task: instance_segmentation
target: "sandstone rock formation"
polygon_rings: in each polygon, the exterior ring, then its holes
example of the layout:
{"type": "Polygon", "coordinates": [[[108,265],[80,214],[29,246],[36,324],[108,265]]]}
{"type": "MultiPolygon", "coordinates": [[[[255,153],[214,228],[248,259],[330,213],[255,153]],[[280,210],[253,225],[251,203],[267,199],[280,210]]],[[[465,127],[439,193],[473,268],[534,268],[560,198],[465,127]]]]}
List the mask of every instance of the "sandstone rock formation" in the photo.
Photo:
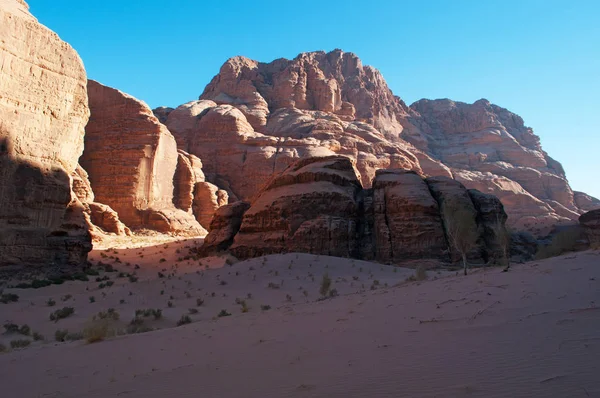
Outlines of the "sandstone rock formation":
{"type": "Polygon", "coordinates": [[[576,219],[581,211],[577,206],[561,165],[542,150],[539,139],[518,115],[483,100],[468,104],[446,100],[421,100],[411,105],[412,115],[406,122],[407,128],[403,137],[442,162],[452,170],[454,177],[468,187],[493,194],[501,199],[511,218],[511,224],[517,229],[527,229],[539,235],[547,234],[553,225],[566,221],[576,219]]]}
{"type": "Polygon", "coordinates": [[[596,198],[582,192],[574,191],[574,198],[576,206],[580,209],[586,212],[598,209],[600,209],[600,200],[596,198]]]}
{"type": "Polygon", "coordinates": [[[60,268],[64,266],[84,266],[91,247],[91,239],[87,230],[82,205],[72,190],[72,174],[76,171],[78,159],[83,150],[84,127],[89,117],[86,89],[86,73],[78,54],[54,33],[39,23],[29,12],[26,3],[20,0],[0,0],[0,266],[14,266],[17,270],[29,265],[60,268]]]}
{"type": "Polygon", "coordinates": [[[349,159],[342,157],[326,157],[301,160],[272,180],[244,214],[242,225],[231,248],[231,252],[237,257],[244,258],[283,252],[296,252],[319,253],[342,257],[358,257],[357,226],[359,214],[359,205],[356,200],[356,195],[362,189],[349,159]]]}
{"type": "MultiPolygon", "coordinates": [[[[199,225],[191,213],[176,208],[173,202],[174,180],[179,156],[174,138],[152,113],[146,104],[126,94],[93,81],[88,81],[88,91],[91,116],[86,128],[85,150],[80,160],[81,164],[87,172],[97,201],[109,206],[117,212],[121,220],[130,228],[148,228],[159,232],[198,235],[205,233],[204,229],[199,225]]],[[[180,205],[185,199],[181,195],[177,199],[180,205]]],[[[182,183],[180,179],[177,183],[177,187],[180,191],[182,183]]]]}
{"type": "Polygon", "coordinates": [[[202,158],[207,181],[227,185],[230,197],[250,200],[275,176],[297,160],[314,156],[343,155],[351,158],[360,174],[360,182],[365,187],[370,187],[378,169],[409,169],[426,176],[445,176],[454,178],[469,188],[492,194],[501,199],[509,215],[509,224],[516,229],[530,231],[539,236],[547,234],[554,225],[573,222],[589,203],[582,195],[578,201],[570,188],[561,165],[543,151],[538,138],[520,117],[485,100],[469,104],[445,100],[420,100],[409,107],[391,92],[380,73],[372,67],[364,66],[354,54],[336,50],[329,53],[322,52],[304,53],[292,60],[279,59],[267,64],[240,57],[229,59],[197,100],[174,109],[160,108],[155,111],[176,137],[179,148],[202,158]]]}
{"type": "Polygon", "coordinates": [[[250,206],[249,202],[237,201],[217,209],[211,221],[209,229],[210,233],[205,238],[203,246],[201,248],[201,253],[205,255],[215,253],[229,248],[233,242],[235,236],[238,232],[242,223],[243,216],[250,206]]]}
{"type": "Polygon", "coordinates": [[[445,258],[448,247],[444,231],[440,209],[438,203],[431,193],[427,183],[415,172],[399,170],[378,170],[373,185],[373,200],[376,259],[385,262],[396,262],[409,258],[417,258],[422,257],[424,253],[429,253],[432,258],[445,258]]]}
{"type": "Polygon", "coordinates": [[[472,212],[474,225],[479,232],[479,246],[470,258],[472,262],[496,262],[503,257],[490,229],[496,222],[501,230],[507,218],[501,203],[495,198],[475,191],[470,192],[460,183],[445,177],[425,181],[415,171],[399,170],[379,170],[374,180],[373,188],[363,189],[356,171],[349,158],[341,156],[302,158],[268,183],[248,208],[243,202],[223,207],[217,211],[206,240],[204,254],[228,248],[239,259],[275,253],[300,252],[366,259],[389,263],[397,263],[408,259],[429,258],[448,260],[450,251],[444,224],[455,215],[439,210],[447,208],[447,203],[452,202],[472,212]]]}
{"type": "Polygon", "coordinates": [[[589,241],[590,247],[595,248],[600,248],[600,209],[596,209],[585,213],[580,216],[579,221],[581,226],[583,227],[589,241]]]}

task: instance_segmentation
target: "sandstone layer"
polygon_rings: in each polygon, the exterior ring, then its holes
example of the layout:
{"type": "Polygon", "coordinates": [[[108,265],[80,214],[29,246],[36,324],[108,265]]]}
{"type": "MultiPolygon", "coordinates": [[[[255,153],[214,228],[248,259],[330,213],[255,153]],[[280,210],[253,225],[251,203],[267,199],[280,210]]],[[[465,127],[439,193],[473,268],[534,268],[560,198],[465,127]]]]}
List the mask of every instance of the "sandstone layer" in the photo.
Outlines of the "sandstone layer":
{"type": "MultiPolygon", "coordinates": [[[[117,212],[120,219],[129,227],[135,229],[145,228],[167,233],[198,235],[205,233],[204,229],[199,225],[191,213],[176,208],[174,202],[174,183],[179,157],[175,140],[166,127],[160,123],[146,104],[124,93],[90,80],[88,84],[88,91],[91,116],[86,128],[85,141],[85,150],[80,160],[81,164],[87,172],[97,201],[109,206],[117,212]]],[[[183,184],[180,178],[177,182],[178,205],[185,201],[183,194],[179,195],[183,184]]]]}
{"type": "Polygon", "coordinates": [[[560,164],[543,151],[538,138],[518,115],[483,100],[468,104],[446,100],[422,100],[408,106],[391,92],[381,74],[374,68],[365,65],[353,54],[337,50],[328,53],[322,52],[304,53],[291,60],[279,59],[267,64],[241,57],[234,57],[227,61],[205,89],[199,99],[175,108],[157,108],[156,113],[176,137],[178,148],[201,157],[208,180],[228,189],[229,197],[250,200],[264,188],[271,178],[299,159],[316,156],[343,155],[353,160],[363,187],[370,187],[378,169],[408,169],[424,176],[444,176],[454,178],[469,188],[494,195],[502,199],[509,217],[508,222],[515,230],[527,230],[538,236],[546,235],[554,225],[574,222],[581,213],[598,204],[591,199],[573,194],[560,164]]]}
{"type": "Polygon", "coordinates": [[[83,150],[84,127],[89,117],[86,89],[86,74],[81,60],[75,50],[59,38],[56,34],[39,23],[29,12],[25,2],[17,0],[0,0],[0,266],[13,266],[20,268],[30,265],[60,268],[69,265],[84,265],[91,247],[91,239],[86,226],[82,205],[72,190],[72,174],[76,171],[78,159],[83,150]]]}
{"type": "Polygon", "coordinates": [[[409,259],[431,258],[449,261],[451,251],[445,225],[454,220],[455,213],[450,212],[447,203],[451,202],[470,212],[477,234],[474,251],[469,256],[471,262],[492,263],[502,261],[503,252],[488,229],[493,226],[504,231],[506,215],[500,202],[489,195],[469,191],[460,183],[451,179],[425,180],[414,171],[400,170],[380,170],[375,177],[372,188],[362,188],[355,165],[345,156],[310,157],[300,160],[272,179],[248,207],[242,202],[220,208],[217,212],[227,216],[215,216],[206,240],[204,253],[228,248],[235,257],[244,258],[276,253],[299,252],[374,260],[386,263],[397,263],[409,259]],[[434,190],[443,191],[443,195],[433,194],[434,190]]]}

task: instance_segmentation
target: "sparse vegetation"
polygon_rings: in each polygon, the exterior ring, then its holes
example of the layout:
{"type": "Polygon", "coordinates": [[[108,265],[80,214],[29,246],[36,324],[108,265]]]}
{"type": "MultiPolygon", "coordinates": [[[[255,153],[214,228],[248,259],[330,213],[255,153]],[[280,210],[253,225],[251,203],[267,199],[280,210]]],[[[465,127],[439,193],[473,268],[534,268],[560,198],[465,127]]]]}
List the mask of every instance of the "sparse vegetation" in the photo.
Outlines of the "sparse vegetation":
{"type": "Polygon", "coordinates": [[[267,311],[271,309],[271,306],[269,305],[261,305],[261,310],[263,311],[267,311]]]}
{"type": "Polygon", "coordinates": [[[218,314],[218,315],[216,316],[221,317],[231,316],[231,313],[227,312],[226,310],[222,309],[218,314]]]}
{"type": "Polygon", "coordinates": [[[477,225],[475,221],[475,214],[464,207],[461,204],[451,200],[447,200],[443,205],[445,215],[444,219],[444,223],[448,240],[452,248],[461,255],[464,271],[464,275],[467,275],[467,267],[468,269],[467,257],[468,253],[476,246],[478,236],[477,229],[477,225]]]}
{"type": "Polygon", "coordinates": [[[161,319],[162,317],[162,310],[160,309],[139,309],[135,311],[135,317],[137,318],[142,317],[146,318],[148,317],[152,317],[156,320],[161,319]]]}
{"type": "Polygon", "coordinates": [[[182,315],[178,322],[177,321],[177,326],[181,326],[183,325],[192,323],[191,317],[188,315],[182,315]]]}
{"type": "Polygon", "coordinates": [[[331,287],[331,279],[328,274],[329,273],[325,273],[322,278],[319,291],[321,295],[321,296],[326,297],[331,287]]]}
{"type": "Polygon", "coordinates": [[[44,336],[37,332],[33,332],[32,336],[35,342],[36,341],[40,341],[44,340],[44,336]]]}
{"type": "Polygon", "coordinates": [[[268,288],[273,289],[279,289],[280,287],[280,285],[272,282],[269,282],[268,287],[268,288]]]}
{"type": "Polygon", "coordinates": [[[11,348],[15,349],[24,348],[30,345],[31,343],[31,341],[26,339],[16,339],[18,340],[13,340],[10,342],[11,348]]]}
{"type": "Polygon", "coordinates": [[[57,310],[50,314],[49,319],[52,321],[57,322],[61,319],[67,318],[75,312],[73,307],[64,307],[61,309],[57,310]]]}
{"type": "Polygon", "coordinates": [[[0,297],[0,302],[4,304],[7,304],[12,302],[16,302],[19,300],[19,296],[15,294],[11,293],[7,293],[5,294],[1,294],[0,297]]]}
{"type": "Polygon", "coordinates": [[[88,325],[84,329],[82,333],[82,337],[85,338],[86,342],[90,344],[102,341],[106,339],[110,334],[114,334],[114,331],[110,327],[110,318],[96,318],[88,325]]]}
{"type": "Polygon", "coordinates": [[[55,340],[58,342],[63,342],[66,340],[66,336],[69,334],[68,330],[64,329],[60,329],[55,332],[55,340]]]}
{"type": "Polygon", "coordinates": [[[581,238],[583,232],[581,227],[577,226],[573,226],[571,227],[567,227],[559,231],[552,236],[550,241],[546,244],[539,245],[535,257],[538,260],[558,256],[567,252],[574,251],[578,242],[581,238]]]}

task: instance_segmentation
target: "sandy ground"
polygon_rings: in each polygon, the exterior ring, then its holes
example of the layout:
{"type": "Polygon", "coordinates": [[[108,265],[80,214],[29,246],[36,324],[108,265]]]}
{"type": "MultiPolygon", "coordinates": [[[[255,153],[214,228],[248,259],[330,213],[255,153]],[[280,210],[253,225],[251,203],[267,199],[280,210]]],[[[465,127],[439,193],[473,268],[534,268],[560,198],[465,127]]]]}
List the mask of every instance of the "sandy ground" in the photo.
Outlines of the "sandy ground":
{"type": "MultiPolygon", "coordinates": [[[[600,252],[589,251],[513,267],[507,274],[496,268],[474,271],[467,277],[451,272],[430,270],[426,282],[406,282],[415,270],[353,260],[303,254],[274,255],[236,263],[227,258],[183,259],[189,249],[202,244],[199,239],[142,247],[93,251],[91,260],[113,264],[118,271],[136,273],[137,282],[103,271],[99,277],[109,276],[114,285],[100,289],[99,282],[68,282],[39,289],[4,289],[20,296],[17,303],[0,304],[0,322],[26,323],[46,340],[0,354],[0,386],[5,397],[486,397],[600,397],[600,252]],[[81,331],[95,314],[113,307],[121,316],[114,328],[125,328],[137,309],[161,308],[163,319],[145,321],[155,332],[118,336],[92,345],[82,341],[59,343],[54,341],[55,330],[81,331]],[[324,273],[329,275],[339,296],[320,301],[319,286],[324,273]],[[50,312],[67,305],[74,307],[75,314],[56,323],[47,319],[50,312]],[[189,315],[193,323],[176,327],[176,322],[192,308],[199,312],[189,315]],[[244,299],[249,311],[242,312],[240,301],[244,299]],[[49,298],[56,300],[55,307],[46,306],[49,298]],[[217,317],[223,309],[232,316],[217,317]],[[66,293],[73,296],[63,303],[66,293]]],[[[5,346],[22,335],[4,333],[0,340],[5,346]]]]}

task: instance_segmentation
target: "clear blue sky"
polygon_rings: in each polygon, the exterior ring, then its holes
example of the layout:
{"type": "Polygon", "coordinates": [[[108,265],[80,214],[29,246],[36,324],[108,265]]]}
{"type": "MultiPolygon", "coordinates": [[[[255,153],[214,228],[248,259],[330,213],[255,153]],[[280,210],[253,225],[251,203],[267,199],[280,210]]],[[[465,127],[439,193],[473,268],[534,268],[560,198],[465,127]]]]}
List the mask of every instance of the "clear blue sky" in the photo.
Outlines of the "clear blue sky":
{"type": "Polygon", "coordinates": [[[143,99],[153,108],[160,105],[175,106],[197,98],[225,60],[238,54],[266,62],[282,57],[292,58],[300,52],[340,48],[357,54],[366,65],[372,65],[381,71],[392,90],[409,104],[421,98],[447,98],[468,102],[485,98],[522,116],[540,137],[545,150],[564,165],[573,188],[599,197],[600,145],[598,116],[600,112],[600,1],[510,0],[497,1],[467,0],[427,1],[373,0],[365,1],[299,0],[295,1],[183,0],[28,0],[33,15],[76,48],[84,61],[89,77],[143,99]]]}

